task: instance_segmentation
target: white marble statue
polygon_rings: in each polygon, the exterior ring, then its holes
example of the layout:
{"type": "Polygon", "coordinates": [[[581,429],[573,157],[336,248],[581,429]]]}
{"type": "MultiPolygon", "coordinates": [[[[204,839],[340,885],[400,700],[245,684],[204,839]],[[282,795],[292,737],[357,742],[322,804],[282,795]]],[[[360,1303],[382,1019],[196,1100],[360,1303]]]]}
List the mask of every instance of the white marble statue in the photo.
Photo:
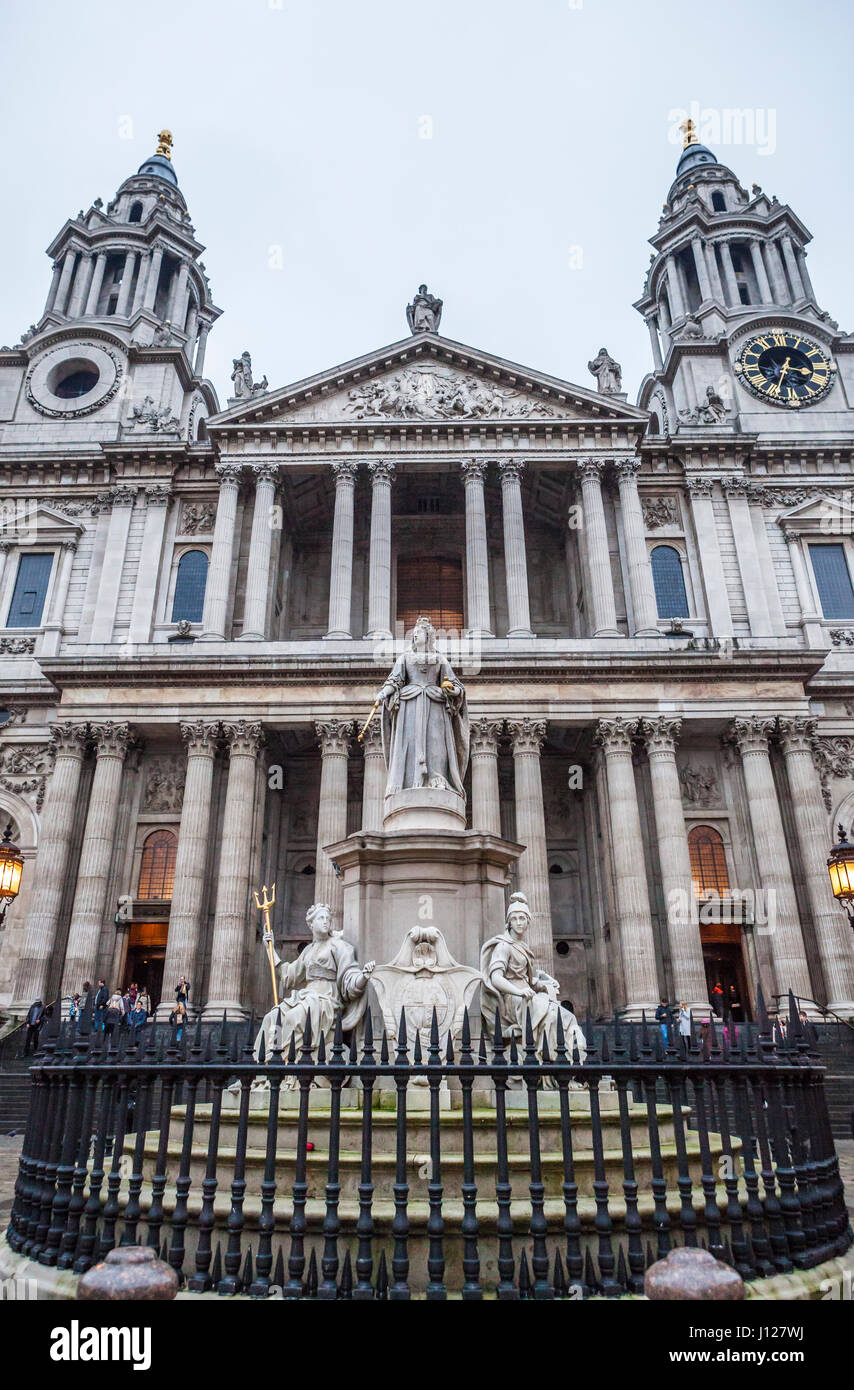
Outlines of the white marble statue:
{"type": "Polygon", "coordinates": [[[557,1045],[557,1019],[561,1017],[567,1053],[571,1059],[576,1045],[582,1062],[586,1054],[586,1040],[574,1014],[560,1004],[558,981],[537,966],[534,956],[524,939],[533,918],[524,894],[517,892],[511,895],[504,931],[486,942],[481,949],[481,1007],[484,1024],[490,1038],[494,1035],[496,1012],[500,1019],[502,1035],[507,1043],[514,1037],[521,1052],[525,1045],[526,1017],[529,1010],[536,1051],[542,1058],[543,1040],[547,1039],[550,1058],[555,1060],[557,1045]]]}
{"type": "Polygon", "coordinates": [[[282,1000],[263,1019],[255,1044],[255,1058],[259,1059],[261,1039],[264,1038],[265,1056],[268,1061],[274,1048],[280,1048],[286,1058],[293,1037],[298,1056],[303,1044],[307,1022],[310,1016],[312,1047],[316,1049],[320,1034],[324,1036],[328,1053],[337,1017],[341,1017],[342,1027],[345,1031],[355,1027],[363,1016],[367,1003],[367,985],[375,967],[373,960],[362,967],[356,962],[354,948],[340,934],[334,933],[330,908],[326,903],[315,903],[305,916],[313,938],[293,962],[283,962],[275,955],[282,1000]]]}
{"type": "Polygon", "coordinates": [[[382,712],[381,724],[383,751],[388,772],[386,796],[405,789],[428,787],[454,791],[464,797],[463,779],[469,758],[469,724],[464,687],[455,675],[448,660],[436,650],[436,631],[426,618],[419,617],[413,630],[410,646],[397,661],[378,694],[382,712]]]}
{"type": "Polygon", "coordinates": [[[621,392],[621,368],[619,363],[610,355],[605,347],[601,347],[597,355],[593,360],[588,362],[588,370],[597,378],[597,390],[603,394],[613,394],[621,392]]]}
{"type": "Polygon", "coordinates": [[[413,334],[420,332],[438,332],[442,314],[443,301],[429,293],[427,286],[422,284],[412,302],[406,309],[407,321],[413,334]]]}
{"type": "Polygon", "coordinates": [[[396,1046],[401,1010],[405,1009],[408,1049],[411,1058],[416,1031],[419,1035],[423,1061],[427,1061],[434,1008],[436,1012],[441,1052],[444,1058],[449,1033],[458,1051],[460,1045],[464,1011],[471,1008],[473,997],[480,982],[480,972],[459,963],[451,955],[442,932],[435,927],[426,924],[413,927],[407,934],[399,952],[392,961],[375,969],[371,981],[382,1010],[385,1028],[390,1044],[396,1046]]]}

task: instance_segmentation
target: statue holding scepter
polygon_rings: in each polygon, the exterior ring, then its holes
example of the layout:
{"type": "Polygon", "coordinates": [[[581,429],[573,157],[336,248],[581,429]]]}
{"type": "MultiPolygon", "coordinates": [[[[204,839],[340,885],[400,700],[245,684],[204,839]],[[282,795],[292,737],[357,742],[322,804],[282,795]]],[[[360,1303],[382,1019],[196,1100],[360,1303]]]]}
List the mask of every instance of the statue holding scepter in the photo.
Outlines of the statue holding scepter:
{"type": "Polygon", "coordinates": [[[447,659],[436,649],[436,631],[427,618],[420,616],[413,629],[409,648],[400,656],[376,697],[382,710],[382,745],[388,773],[386,795],[413,788],[440,788],[464,797],[463,779],[469,759],[469,722],[464,688],[447,659]]]}

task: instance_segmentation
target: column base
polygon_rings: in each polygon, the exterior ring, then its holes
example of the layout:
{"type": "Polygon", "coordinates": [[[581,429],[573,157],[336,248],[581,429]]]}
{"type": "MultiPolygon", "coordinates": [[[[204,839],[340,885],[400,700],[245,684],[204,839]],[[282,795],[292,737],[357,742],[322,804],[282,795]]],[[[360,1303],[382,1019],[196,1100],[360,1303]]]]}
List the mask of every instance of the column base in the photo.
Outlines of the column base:
{"type": "Polygon", "coordinates": [[[616,628],[605,627],[607,628],[595,629],[592,635],[594,638],[605,637],[620,637],[624,635],[616,628]]]}
{"type": "Polygon", "coordinates": [[[242,632],[237,639],[239,641],[250,641],[257,642],[266,641],[267,639],[265,634],[258,632],[242,632]]]}
{"type": "Polygon", "coordinates": [[[196,640],[199,642],[224,642],[225,638],[224,634],[216,632],[202,632],[196,640]]]}
{"type": "Polygon", "coordinates": [[[363,640],[378,641],[387,641],[392,639],[393,635],[389,629],[378,629],[369,631],[364,634],[363,640]]]}
{"type": "Polygon", "coordinates": [[[489,638],[493,638],[495,635],[490,629],[473,627],[465,630],[463,635],[466,639],[489,638]]]}
{"type": "Polygon", "coordinates": [[[840,1015],[844,1018],[850,1019],[854,1019],[854,1000],[843,1000],[839,1001],[831,1000],[826,1006],[827,1010],[840,1015]]]}
{"type": "Polygon", "coordinates": [[[653,637],[660,638],[662,634],[658,627],[646,627],[636,630],[632,635],[636,637],[653,637]]]}
{"type": "Polygon", "coordinates": [[[659,1000],[649,1002],[631,1002],[619,1009],[619,1014],[623,1020],[631,1022],[640,1022],[645,1014],[647,1024],[651,1027],[658,1026],[654,1016],[659,1000]]]}
{"type": "Polygon", "coordinates": [[[214,1000],[206,1004],[202,1013],[202,1022],[221,1022],[224,1012],[227,1016],[227,1021],[234,1022],[246,1021],[250,1012],[236,1000],[228,1000],[222,1001],[214,1000]]]}
{"type": "Polygon", "coordinates": [[[332,640],[343,640],[348,641],[353,640],[351,633],[343,631],[328,631],[322,638],[323,641],[332,640]]]}
{"type": "Polygon", "coordinates": [[[508,639],[534,639],[536,634],[532,631],[527,629],[517,628],[508,631],[506,635],[508,639]]]}

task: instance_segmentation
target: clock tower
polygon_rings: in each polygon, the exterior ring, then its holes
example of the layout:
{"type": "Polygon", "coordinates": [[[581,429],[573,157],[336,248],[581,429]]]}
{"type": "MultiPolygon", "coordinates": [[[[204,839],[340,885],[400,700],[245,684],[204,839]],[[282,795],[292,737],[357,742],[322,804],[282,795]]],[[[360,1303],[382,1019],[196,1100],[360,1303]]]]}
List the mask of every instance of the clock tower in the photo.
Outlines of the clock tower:
{"type": "Polygon", "coordinates": [[[654,368],[642,384],[638,404],[651,412],[650,435],[674,438],[739,434],[746,442],[798,438],[829,442],[851,431],[854,400],[854,338],[841,332],[817,297],[809,275],[805,249],[811,234],[793,210],[754,184],[749,194],[733,172],[697,139],[692,121],[685,121],[682,154],[661,215],[642,297],[635,304],[649,328],[654,368]]]}

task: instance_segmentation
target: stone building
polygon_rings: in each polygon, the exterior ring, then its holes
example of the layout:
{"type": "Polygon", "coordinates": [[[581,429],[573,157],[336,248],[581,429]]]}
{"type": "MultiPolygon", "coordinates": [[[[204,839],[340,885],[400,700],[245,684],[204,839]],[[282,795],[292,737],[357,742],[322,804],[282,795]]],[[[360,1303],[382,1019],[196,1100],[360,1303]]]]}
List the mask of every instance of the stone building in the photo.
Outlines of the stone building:
{"type": "Polygon", "coordinates": [[[854,1013],[854,951],[848,922],[829,894],[825,863],[834,825],[854,820],[854,508],[849,491],[854,420],[854,343],[817,302],[806,267],[807,228],[790,208],[739,181],[690,131],[658,227],[639,309],[649,326],[653,367],[633,407],[620,388],[620,369],[604,348],[591,363],[595,386],[577,386],[441,335],[441,304],[421,287],[404,339],[279,390],[254,381],[248,353],[237,359],[225,410],[204,375],[205,340],[218,315],[171,159],[169,134],[111,201],[69,220],[49,246],[53,275],[42,316],[17,345],[0,349],[0,703],[0,804],[27,859],[22,890],[0,932],[0,1005],[15,1010],[94,980],[143,980],[168,1003],[180,972],[191,977],[193,1003],[212,1012],[267,1007],[267,981],[251,888],[276,881],[275,938],[284,956],[306,939],[306,906],[327,899],[340,914],[342,885],[325,847],[379,825],[385,772],[375,726],[354,738],[418,613],[431,616],[467,689],[472,728],[468,807],[472,827],[524,845],[510,885],[524,888],[535,913],[535,948],[578,1011],[651,1008],[662,993],[703,1006],[718,983],[739,1017],[784,989],[854,1013]]]}

